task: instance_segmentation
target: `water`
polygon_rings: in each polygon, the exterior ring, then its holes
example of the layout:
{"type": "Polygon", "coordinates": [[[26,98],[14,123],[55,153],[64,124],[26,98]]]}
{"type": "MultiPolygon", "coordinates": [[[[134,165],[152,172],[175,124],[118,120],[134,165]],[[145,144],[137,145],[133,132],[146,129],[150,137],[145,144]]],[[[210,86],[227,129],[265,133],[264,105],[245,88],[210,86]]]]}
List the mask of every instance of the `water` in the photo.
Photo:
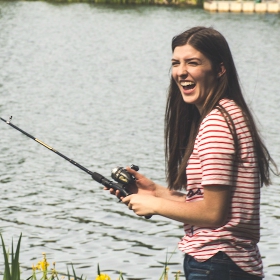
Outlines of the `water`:
{"type": "MultiPolygon", "coordinates": [[[[91,170],[109,177],[111,168],[119,165],[138,164],[144,174],[164,185],[163,120],[171,57],[170,42],[174,35],[194,25],[214,26],[226,36],[231,47],[247,100],[260,123],[260,129],[275,160],[280,165],[279,124],[280,120],[279,101],[280,16],[276,15],[211,14],[198,9],[134,6],[113,6],[86,4],[54,4],[42,2],[0,2],[0,116],[6,119],[13,115],[13,123],[91,170]]],[[[66,271],[66,264],[73,263],[78,275],[84,274],[89,279],[95,279],[98,262],[101,269],[116,279],[119,271],[124,272],[125,279],[159,279],[167,253],[172,252],[183,233],[181,224],[161,217],[154,217],[149,220],[139,218],[106,192],[84,172],[2,122],[0,142],[0,180],[1,184],[0,229],[8,246],[23,233],[21,251],[22,273],[27,279],[31,265],[41,259],[41,253],[45,251],[50,262],[56,261],[57,270],[66,271]]],[[[261,224],[261,240],[259,244],[264,263],[266,279],[280,279],[279,245],[280,223],[280,179],[275,177],[272,187],[262,189],[261,224]]],[[[170,272],[182,270],[182,255],[177,249],[170,260],[170,272]]]]}

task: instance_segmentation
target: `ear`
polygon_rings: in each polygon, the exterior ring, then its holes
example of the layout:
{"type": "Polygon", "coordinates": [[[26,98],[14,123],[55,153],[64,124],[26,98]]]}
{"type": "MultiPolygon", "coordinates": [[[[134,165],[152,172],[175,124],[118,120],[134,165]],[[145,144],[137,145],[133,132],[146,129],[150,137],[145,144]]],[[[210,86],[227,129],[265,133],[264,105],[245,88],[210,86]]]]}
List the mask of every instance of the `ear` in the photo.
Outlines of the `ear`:
{"type": "Polygon", "coordinates": [[[224,75],[224,74],[226,71],[226,69],[223,62],[221,63],[220,63],[217,76],[219,78],[224,75]]]}

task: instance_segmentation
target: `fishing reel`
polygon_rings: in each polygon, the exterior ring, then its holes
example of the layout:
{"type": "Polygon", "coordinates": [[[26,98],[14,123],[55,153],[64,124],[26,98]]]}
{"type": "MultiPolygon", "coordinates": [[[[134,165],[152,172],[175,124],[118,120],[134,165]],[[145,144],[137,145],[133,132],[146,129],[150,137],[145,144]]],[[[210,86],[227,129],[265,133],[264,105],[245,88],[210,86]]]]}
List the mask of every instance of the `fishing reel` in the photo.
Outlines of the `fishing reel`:
{"type": "MultiPolygon", "coordinates": [[[[130,174],[125,168],[121,167],[116,167],[111,170],[111,177],[116,181],[122,186],[121,189],[117,189],[124,192],[125,192],[125,196],[129,194],[126,189],[126,185],[127,185],[134,182],[136,180],[135,177],[130,174]]],[[[129,167],[134,170],[137,171],[139,170],[139,167],[133,164],[129,167]]],[[[145,219],[149,219],[153,216],[149,215],[151,216],[145,216],[145,219]]]]}
{"type": "MultiPolygon", "coordinates": [[[[111,175],[112,179],[113,179],[119,183],[124,185],[124,186],[134,182],[135,180],[134,176],[131,175],[125,168],[121,167],[116,167],[111,170],[111,175]]],[[[133,164],[131,165],[131,169],[133,169],[136,171],[140,170],[139,169],[139,167],[133,164]]]]}

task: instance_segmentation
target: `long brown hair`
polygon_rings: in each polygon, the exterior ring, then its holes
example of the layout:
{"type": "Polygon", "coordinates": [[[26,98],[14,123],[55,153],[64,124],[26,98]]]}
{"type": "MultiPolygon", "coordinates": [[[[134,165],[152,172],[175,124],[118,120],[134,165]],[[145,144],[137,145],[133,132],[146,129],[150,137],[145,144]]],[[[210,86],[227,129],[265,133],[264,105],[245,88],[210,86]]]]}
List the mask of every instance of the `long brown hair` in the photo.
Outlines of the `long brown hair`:
{"type": "Polygon", "coordinates": [[[258,162],[261,184],[270,185],[270,170],[269,166],[270,162],[277,168],[262,140],[259,134],[252,115],[243,97],[238,76],[229,46],[224,37],[217,31],[212,28],[201,27],[199,26],[190,29],[174,37],[172,41],[172,53],[177,46],[182,46],[188,44],[206,56],[211,62],[213,71],[217,71],[217,75],[221,64],[225,67],[226,71],[217,81],[213,89],[208,95],[206,99],[201,114],[194,104],[185,103],[178,87],[172,76],[171,77],[165,115],[165,146],[166,168],[167,181],[169,189],[181,189],[186,183],[186,168],[188,160],[193,150],[194,142],[198,132],[199,126],[203,118],[212,110],[216,107],[222,112],[228,124],[232,129],[232,134],[236,145],[237,141],[235,134],[235,129],[231,118],[224,109],[217,105],[222,98],[228,98],[235,101],[242,111],[253,138],[258,162]]]}

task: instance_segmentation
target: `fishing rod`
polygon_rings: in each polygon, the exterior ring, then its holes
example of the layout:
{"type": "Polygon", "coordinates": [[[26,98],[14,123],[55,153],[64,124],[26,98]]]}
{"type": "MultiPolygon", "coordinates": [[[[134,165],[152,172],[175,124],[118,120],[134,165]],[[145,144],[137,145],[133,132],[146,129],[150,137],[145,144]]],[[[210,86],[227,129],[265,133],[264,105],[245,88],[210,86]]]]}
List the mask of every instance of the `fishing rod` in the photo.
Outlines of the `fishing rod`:
{"type": "MultiPolygon", "coordinates": [[[[135,179],[125,168],[121,167],[117,167],[112,169],[111,173],[111,177],[117,182],[112,181],[106,178],[102,175],[96,172],[93,172],[89,170],[75,161],[69,158],[37,138],[26,132],[12,123],[11,124],[12,116],[7,120],[1,118],[1,120],[15,129],[19,131],[25,135],[61,157],[90,175],[91,175],[92,179],[110,189],[111,188],[120,192],[120,196],[123,197],[130,195],[126,188],[128,184],[133,183],[135,179]]],[[[132,163],[131,168],[138,172],[139,167],[133,164],[132,163]]],[[[145,216],[146,219],[148,219],[152,216],[145,216]]]]}

